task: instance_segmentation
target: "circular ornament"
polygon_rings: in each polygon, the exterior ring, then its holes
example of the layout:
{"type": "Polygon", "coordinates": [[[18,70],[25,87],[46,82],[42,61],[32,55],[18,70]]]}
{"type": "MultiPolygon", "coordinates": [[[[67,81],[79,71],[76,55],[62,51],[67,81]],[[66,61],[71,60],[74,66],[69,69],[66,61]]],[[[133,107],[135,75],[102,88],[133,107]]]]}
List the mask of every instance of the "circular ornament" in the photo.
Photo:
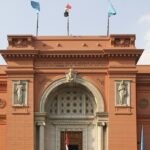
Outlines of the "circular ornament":
{"type": "Polygon", "coordinates": [[[142,108],[147,108],[149,104],[149,100],[144,98],[140,100],[139,103],[139,107],[142,108]]]}
{"type": "Polygon", "coordinates": [[[0,99],[0,108],[4,108],[6,106],[6,102],[4,100],[0,99]]]}

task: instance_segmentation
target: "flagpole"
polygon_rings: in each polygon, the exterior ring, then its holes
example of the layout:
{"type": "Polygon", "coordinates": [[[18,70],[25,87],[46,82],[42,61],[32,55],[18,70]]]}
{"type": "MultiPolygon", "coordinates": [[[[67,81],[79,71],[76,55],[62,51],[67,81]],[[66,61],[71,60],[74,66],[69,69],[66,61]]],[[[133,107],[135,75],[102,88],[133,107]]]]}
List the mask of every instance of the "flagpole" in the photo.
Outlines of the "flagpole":
{"type": "Polygon", "coordinates": [[[39,23],[39,13],[37,13],[37,18],[36,31],[36,36],[38,36],[39,23]]]}
{"type": "Polygon", "coordinates": [[[110,18],[108,14],[107,26],[107,36],[109,36],[109,27],[110,29],[109,25],[110,27],[110,22],[109,18],[110,18]]]}
{"type": "Polygon", "coordinates": [[[69,27],[70,29],[69,22],[69,15],[68,13],[67,22],[67,35],[69,36],[70,35],[69,30],[70,30],[69,27]]]}

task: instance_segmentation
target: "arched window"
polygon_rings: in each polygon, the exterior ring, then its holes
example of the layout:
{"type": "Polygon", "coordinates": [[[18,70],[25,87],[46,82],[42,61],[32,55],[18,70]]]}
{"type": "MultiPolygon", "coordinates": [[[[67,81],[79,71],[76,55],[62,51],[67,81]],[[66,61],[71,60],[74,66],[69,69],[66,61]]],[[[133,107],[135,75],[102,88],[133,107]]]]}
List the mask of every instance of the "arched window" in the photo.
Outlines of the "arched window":
{"type": "Polygon", "coordinates": [[[95,112],[95,104],[93,95],[84,87],[78,85],[74,86],[71,86],[68,85],[57,88],[52,95],[51,93],[48,97],[48,101],[47,99],[48,105],[47,103],[46,109],[50,117],[74,117],[93,116],[95,112]]]}

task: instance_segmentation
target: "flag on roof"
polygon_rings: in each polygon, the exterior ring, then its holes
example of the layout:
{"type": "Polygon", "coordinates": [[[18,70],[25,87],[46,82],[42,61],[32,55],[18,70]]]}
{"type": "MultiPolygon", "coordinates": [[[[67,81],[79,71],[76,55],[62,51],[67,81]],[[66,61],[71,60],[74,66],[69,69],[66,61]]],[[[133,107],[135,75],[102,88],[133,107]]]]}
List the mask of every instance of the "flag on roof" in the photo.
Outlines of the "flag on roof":
{"type": "Polygon", "coordinates": [[[108,17],[110,17],[117,14],[115,9],[112,4],[110,0],[109,2],[109,6],[108,13],[108,17]]]}
{"type": "Polygon", "coordinates": [[[69,16],[69,12],[71,8],[72,8],[70,4],[68,3],[65,8],[64,16],[67,17],[69,16]]]}
{"type": "Polygon", "coordinates": [[[40,5],[39,0],[31,0],[31,4],[32,8],[39,12],[40,10],[40,5]]]}
{"type": "Polygon", "coordinates": [[[70,4],[69,3],[66,5],[66,9],[70,10],[72,8],[70,4]]]}

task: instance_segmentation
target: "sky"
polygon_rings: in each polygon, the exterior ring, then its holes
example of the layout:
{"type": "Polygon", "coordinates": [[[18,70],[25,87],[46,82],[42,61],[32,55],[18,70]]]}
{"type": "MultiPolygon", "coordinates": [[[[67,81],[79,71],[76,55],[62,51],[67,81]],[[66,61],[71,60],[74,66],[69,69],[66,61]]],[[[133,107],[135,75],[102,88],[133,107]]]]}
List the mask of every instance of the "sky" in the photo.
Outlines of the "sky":
{"type": "MultiPolygon", "coordinates": [[[[70,12],[70,34],[75,36],[98,35],[106,35],[107,23],[107,14],[109,5],[108,0],[40,0],[40,5],[41,9],[39,19],[39,36],[67,35],[66,26],[67,21],[63,14],[65,7],[68,2],[73,6],[70,12]]],[[[117,15],[110,17],[110,34],[136,34],[136,47],[141,48],[145,50],[143,54],[138,63],[139,64],[150,65],[150,0],[111,0],[117,12],[117,15]]],[[[7,40],[7,35],[30,34],[35,36],[36,30],[36,11],[31,7],[30,0],[0,0],[0,49],[6,49],[8,45],[7,40]]],[[[4,60],[0,57],[0,64],[4,64],[4,60]]]]}

